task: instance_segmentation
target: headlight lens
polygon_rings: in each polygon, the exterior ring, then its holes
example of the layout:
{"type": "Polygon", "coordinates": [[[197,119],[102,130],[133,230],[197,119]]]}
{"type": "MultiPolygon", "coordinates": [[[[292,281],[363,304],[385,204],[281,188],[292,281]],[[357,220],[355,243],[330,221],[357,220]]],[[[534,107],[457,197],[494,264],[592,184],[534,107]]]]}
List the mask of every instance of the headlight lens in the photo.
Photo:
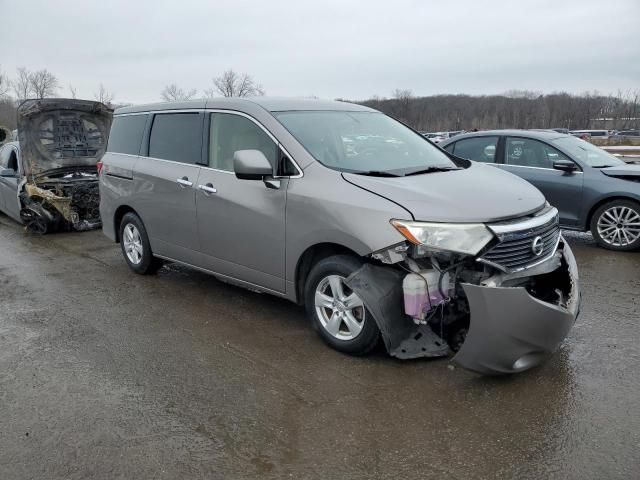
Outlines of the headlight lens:
{"type": "Polygon", "coordinates": [[[431,249],[456,252],[472,255],[477,255],[495,236],[482,224],[462,224],[434,223],[411,221],[392,219],[390,222],[407,240],[416,245],[423,245],[431,249]]]}

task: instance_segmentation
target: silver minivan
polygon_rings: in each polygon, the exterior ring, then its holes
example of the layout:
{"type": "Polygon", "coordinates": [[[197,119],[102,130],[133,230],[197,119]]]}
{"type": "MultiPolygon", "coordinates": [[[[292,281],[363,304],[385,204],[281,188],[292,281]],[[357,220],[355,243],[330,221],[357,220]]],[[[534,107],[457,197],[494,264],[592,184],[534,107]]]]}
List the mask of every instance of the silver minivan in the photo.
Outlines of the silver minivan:
{"type": "Polygon", "coordinates": [[[480,373],[495,374],[522,371],[541,363],[555,350],[571,328],[579,311],[580,297],[575,260],[558,227],[558,213],[536,188],[514,175],[448,154],[408,127],[373,109],[349,103],[263,97],[251,99],[214,99],[120,108],[115,113],[106,153],[99,164],[100,210],[105,235],[121,244],[124,258],[134,273],[147,274],[156,271],[164,261],[178,262],[243,286],[303,303],[323,340],[338,351],[356,355],[367,354],[382,341],[390,355],[400,358],[452,356],[455,363],[480,373]]]}

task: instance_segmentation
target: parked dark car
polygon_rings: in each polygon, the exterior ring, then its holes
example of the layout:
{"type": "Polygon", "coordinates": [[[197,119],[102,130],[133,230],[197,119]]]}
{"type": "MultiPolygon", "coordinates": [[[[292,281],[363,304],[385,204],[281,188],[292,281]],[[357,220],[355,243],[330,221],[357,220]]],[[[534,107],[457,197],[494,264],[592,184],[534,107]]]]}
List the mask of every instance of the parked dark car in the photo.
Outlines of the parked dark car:
{"type": "Polygon", "coordinates": [[[561,226],[566,229],[592,232],[597,242],[603,247],[614,250],[632,250],[640,247],[640,165],[626,163],[598,147],[571,135],[565,135],[547,131],[499,130],[466,134],[442,142],[439,146],[458,157],[488,163],[517,175],[528,181],[541,190],[549,202],[559,210],[561,226]]]}

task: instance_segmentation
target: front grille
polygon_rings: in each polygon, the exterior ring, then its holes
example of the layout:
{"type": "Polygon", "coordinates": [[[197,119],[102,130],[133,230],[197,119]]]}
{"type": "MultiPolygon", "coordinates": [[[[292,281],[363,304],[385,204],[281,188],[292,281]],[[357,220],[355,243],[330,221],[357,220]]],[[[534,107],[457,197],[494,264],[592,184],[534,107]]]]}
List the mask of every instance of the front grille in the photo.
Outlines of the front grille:
{"type": "Polygon", "coordinates": [[[536,225],[535,218],[526,222],[513,223],[514,230],[510,232],[508,224],[500,224],[499,232],[495,231],[500,242],[481,256],[479,260],[489,263],[505,271],[510,272],[521,270],[527,268],[548,258],[554,254],[558,245],[560,233],[557,213],[544,215],[543,223],[536,225]],[[534,242],[539,236],[543,245],[538,251],[534,251],[534,242]],[[519,224],[527,226],[519,230],[519,224]],[[551,219],[547,220],[551,215],[551,219]]]}

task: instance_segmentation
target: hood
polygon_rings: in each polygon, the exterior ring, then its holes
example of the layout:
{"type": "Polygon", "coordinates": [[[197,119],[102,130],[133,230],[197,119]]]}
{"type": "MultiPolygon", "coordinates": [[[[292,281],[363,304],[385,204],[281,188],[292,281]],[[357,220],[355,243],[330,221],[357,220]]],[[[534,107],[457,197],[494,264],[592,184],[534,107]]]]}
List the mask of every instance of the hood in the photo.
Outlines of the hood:
{"type": "Polygon", "coordinates": [[[511,219],[533,213],[545,206],[545,199],[541,192],[527,182],[514,175],[494,167],[471,161],[471,167],[465,169],[394,178],[372,177],[344,172],[342,177],[350,183],[386,198],[406,208],[413,216],[415,220],[439,222],[491,222],[511,219]]]}
{"type": "Polygon", "coordinates": [[[621,178],[627,180],[640,180],[640,165],[634,164],[626,164],[612,167],[608,167],[600,169],[601,172],[606,175],[612,177],[621,178]]]}
{"type": "Polygon", "coordinates": [[[31,177],[37,177],[51,170],[69,167],[94,167],[105,152],[111,123],[113,110],[101,103],[93,100],[55,99],[26,100],[19,107],[17,113],[18,136],[25,175],[31,177]]]}

